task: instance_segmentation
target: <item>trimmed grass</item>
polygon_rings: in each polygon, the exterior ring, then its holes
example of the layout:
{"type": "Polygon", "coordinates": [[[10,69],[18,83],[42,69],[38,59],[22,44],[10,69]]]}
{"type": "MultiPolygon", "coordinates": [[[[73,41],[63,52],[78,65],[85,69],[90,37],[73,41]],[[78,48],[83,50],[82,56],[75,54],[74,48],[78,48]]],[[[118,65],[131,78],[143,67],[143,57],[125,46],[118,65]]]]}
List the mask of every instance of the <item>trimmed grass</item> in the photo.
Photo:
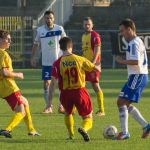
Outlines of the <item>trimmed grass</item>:
{"type": "MultiPolygon", "coordinates": [[[[25,78],[23,81],[17,81],[18,84],[24,96],[27,97],[30,104],[33,120],[35,126],[42,136],[38,137],[28,137],[24,122],[22,122],[19,126],[15,128],[12,134],[14,138],[10,139],[7,139],[3,137],[0,137],[0,150],[11,150],[9,149],[17,150],[32,150],[30,149],[39,150],[76,150],[125,150],[129,149],[136,150],[150,150],[150,138],[143,140],[141,138],[142,131],[140,126],[130,117],[129,120],[129,128],[131,136],[130,140],[122,141],[115,141],[104,139],[102,133],[104,127],[111,124],[116,126],[120,131],[118,112],[116,105],[116,99],[119,93],[122,86],[127,78],[126,70],[103,70],[101,81],[101,86],[104,92],[105,100],[106,117],[100,118],[94,114],[94,121],[93,129],[89,133],[91,138],[91,142],[85,143],[80,136],[77,131],[81,124],[81,119],[76,112],[75,117],[75,140],[71,142],[66,142],[67,132],[64,123],[63,119],[63,115],[57,113],[58,103],[58,90],[57,88],[55,96],[53,100],[54,112],[52,115],[43,115],[40,113],[43,109],[44,105],[42,85],[41,76],[41,70],[33,70],[19,70],[24,72],[25,78]]],[[[149,121],[150,113],[150,84],[144,91],[140,104],[136,105],[142,113],[145,118],[149,121]]],[[[9,108],[4,100],[0,100],[0,128],[5,128],[11,118],[13,114],[9,108]]],[[[97,109],[96,96],[88,83],[89,92],[92,98],[93,102],[94,113],[95,113],[97,109]]]]}

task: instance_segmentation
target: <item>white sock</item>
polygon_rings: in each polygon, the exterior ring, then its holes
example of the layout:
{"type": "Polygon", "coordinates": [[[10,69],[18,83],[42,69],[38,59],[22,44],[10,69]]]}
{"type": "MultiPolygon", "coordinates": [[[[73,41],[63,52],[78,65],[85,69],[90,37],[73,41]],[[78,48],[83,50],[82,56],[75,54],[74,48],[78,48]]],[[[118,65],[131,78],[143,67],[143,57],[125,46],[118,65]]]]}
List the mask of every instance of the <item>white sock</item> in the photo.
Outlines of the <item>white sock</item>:
{"type": "Polygon", "coordinates": [[[123,134],[127,134],[128,132],[128,111],[127,106],[123,106],[119,108],[119,110],[120,116],[119,114],[120,119],[121,127],[123,134]]]}
{"type": "Polygon", "coordinates": [[[128,110],[130,115],[143,127],[146,127],[148,123],[147,122],[143,117],[140,112],[137,108],[133,106],[129,106],[128,110]]]}
{"type": "Polygon", "coordinates": [[[47,88],[45,91],[44,89],[44,99],[47,106],[49,99],[48,96],[49,98],[49,92],[47,88]]]}

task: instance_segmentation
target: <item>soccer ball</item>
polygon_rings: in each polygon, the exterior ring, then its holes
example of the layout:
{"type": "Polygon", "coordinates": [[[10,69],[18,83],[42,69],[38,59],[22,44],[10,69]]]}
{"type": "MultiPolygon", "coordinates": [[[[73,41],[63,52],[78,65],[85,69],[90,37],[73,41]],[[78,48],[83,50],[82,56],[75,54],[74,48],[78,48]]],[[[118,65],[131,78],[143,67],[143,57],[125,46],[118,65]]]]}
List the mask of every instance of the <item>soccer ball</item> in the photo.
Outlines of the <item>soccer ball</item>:
{"type": "Polygon", "coordinates": [[[111,139],[117,136],[118,132],[116,127],[112,125],[107,126],[105,129],[104,127],[103,134],[104,138],[111,139]]]}

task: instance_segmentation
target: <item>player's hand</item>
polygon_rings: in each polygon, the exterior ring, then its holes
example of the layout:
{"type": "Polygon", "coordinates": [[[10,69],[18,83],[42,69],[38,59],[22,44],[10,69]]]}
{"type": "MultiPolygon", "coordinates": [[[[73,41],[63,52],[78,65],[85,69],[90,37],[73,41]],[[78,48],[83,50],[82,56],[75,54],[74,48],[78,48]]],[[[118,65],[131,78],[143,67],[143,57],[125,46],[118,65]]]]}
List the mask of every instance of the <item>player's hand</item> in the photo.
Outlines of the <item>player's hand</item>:
{"type": "Polygon", "coordinates": [[[23,73],[19,72],[18,74],[17,72],[17,78],[22,80],[23,78],[24,80],[24,77],[23,73]]]}
{"type": "Polygon", "coordinates": [[[31,65],[32,67],[36,67],[37,63],[37,62],[35,58],[31,58],[31,65]]]}
{"type": "Polygon", "coordinates": [[[124,61],[122,57],[118,56],[115,57],[116,62],[121,63],[124,61]]]}

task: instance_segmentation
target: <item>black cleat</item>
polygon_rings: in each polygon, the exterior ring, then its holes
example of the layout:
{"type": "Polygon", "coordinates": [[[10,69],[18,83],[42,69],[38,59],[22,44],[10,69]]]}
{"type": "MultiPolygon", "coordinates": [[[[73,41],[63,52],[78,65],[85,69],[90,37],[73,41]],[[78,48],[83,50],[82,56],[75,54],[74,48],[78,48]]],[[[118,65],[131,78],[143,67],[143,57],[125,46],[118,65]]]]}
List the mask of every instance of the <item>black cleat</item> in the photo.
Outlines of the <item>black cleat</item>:
{"type": "Polygon", "coordinates": [[[85,142],[89,142],[90,140],[90,138],[86,131],[85,131],[81,128],[79,128],[78,131],[82,136],[85,142]]]}
{"type": "Polygon", "coordinates": [[[11,136],[10,131],[4,130],[0,130],[0,134],[1,136],[5,136],[7,138],[12,138],[12,134],[11,136]]]}

